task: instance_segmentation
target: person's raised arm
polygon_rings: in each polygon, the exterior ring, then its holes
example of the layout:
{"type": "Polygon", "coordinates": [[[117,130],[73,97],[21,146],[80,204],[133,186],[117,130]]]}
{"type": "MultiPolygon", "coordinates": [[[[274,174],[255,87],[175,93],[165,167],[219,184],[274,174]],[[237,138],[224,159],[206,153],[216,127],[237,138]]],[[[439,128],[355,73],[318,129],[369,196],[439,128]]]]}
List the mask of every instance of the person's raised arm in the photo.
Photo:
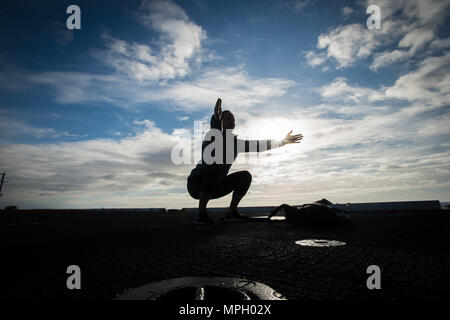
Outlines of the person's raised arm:
{"type": "Polygon", "coordinates": [[[214,115],[216,119],[221,120],[222,114],[221,104],[222,102],[220,98],[218,98],[218,99],[215,106],[214,111],[214,115]]]}
{"type": "Polygon", "coordinates": [[[210,126],[211,124],[211,129],[216,129],[221,130],[222,128],[222,122],[221,124],[222,115],[221,102],[222,102],[220,98],[219,97],[214,108],[214,113],[212,117],[211,116],[210,126]]]}
{"type": "Polygon", "coordinates": [[[265,140],[244,140],[236,139],[236,144],[237,144],[236,148],[237,152],[261,152],[269,150],[276,148],[281,147],[287,144],[300,143],[304,135],[300,134],[291,135],[292,129],[285,137],[283,140],[277,140],[273,139],[265,140]]]}

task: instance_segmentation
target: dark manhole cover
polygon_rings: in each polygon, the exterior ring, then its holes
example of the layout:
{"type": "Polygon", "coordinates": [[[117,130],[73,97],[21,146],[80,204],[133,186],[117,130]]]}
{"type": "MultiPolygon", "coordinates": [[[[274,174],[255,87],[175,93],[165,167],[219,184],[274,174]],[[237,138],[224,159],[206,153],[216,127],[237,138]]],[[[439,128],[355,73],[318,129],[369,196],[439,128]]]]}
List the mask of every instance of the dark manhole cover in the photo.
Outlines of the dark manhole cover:
{"type": "Polygon", "coordinates": [[[306,240],[301,240],[294,242],[297,244],[302,246],[321,247],[326,247],[343,246],[347,244],[344,242],[334,240],[314,239],[308,239],[306,240]]]}
{"type": "Polygon", "coordinates": [[[183,277],[155,282],[130,290],[116,297],[120,300],[181,300],[185,301],[194,300],[208,300],[212,301],[235,300],[285,300],[284,296],[265,284],[240,278],[222,277],[183,277]]]}

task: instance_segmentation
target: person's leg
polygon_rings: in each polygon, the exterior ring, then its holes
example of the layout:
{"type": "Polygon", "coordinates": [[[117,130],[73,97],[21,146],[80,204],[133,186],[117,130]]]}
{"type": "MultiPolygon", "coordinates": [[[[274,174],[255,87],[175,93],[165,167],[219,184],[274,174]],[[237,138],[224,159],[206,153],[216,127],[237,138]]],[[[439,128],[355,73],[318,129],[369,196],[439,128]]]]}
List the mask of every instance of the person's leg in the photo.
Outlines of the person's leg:
{"type": "Polygon", "coordinates": [[[206,212],[206,207],[207,203],[209,200],[209,198],[207,194],[201,191],[200,186],[190,179],[188,179],[188,181],[187,188],[189,193],[194,199],[198,199],[199,201],[199,208],[197,212],[195,214],[194,223],[202,225],[203,224],[208,224],[212,223],[212,219],[208,217],[207,213],[206,212]]]}
{"type": "Polygon", "coordinates": [[[214,199],[222,197],[228,194],[233,191],[232,199],[227,213],[226,218],[231,221],[242,221],[246,219],[246,217],[237,212],[237,206],[248,190],[251,184],[252,178],[251,174],[247,171],[240,171],[231,174],[227,176],[217,185],[215,187],[210,195],[210,199],[214,199]]]}
{"type": "Polygon", "coordinates": [[[229,211],[236,211],[239,203],[244,196],[244,195],[233,192],[232,199],[229,206],[229,211]]]}
{"type": "Polygon", "coordinates": [[[189,178],[187,180],[187,190],[191,197],[195,199],[199,199],[199,195],[200,189],[197,183],[193,180],[189,178]]]}
{"type": "Polygon", "coordinates": [[[205,212],[206,214],[206,207],[209,200],[209,195],[206,193],[200,190],[199,195],[199,212],[205,212]]]}
{"type": "Polygon", "coordinates": [[[194,223],[204,225],[211,224],[213,221],[213,219],[209,217],[206,210],[206,206],[209,200],[209,198],[208,194],[200,190],[199,195],[199,207],[197,212],[195,216],[194,223]]]}
{"type": "Polygon", "coordinates": [[[236,172],[236,175],[232,179],[232,184],[235,186],[229,208],[229,216],[235,215],[236,217],[241,216],[237,211],[237,207],[240,202],[247,192],[251,184],[252,180],[252,175],[247,171],[236,172]]]}
{"type": "Polygon", "coordinates": [[[233,194],[232,203],[238,204],[239,202],[248,190],[251,184],[252,178],[251,174],[247,171],[239,171],[228,175],[214,184],[211,188],[209,193],[209,199],[215,199],[220,198],[232,192],[233,194]]]}
{"type": "MultiPolygon", "coordinates": [[[[237,212],[237,207],[242,198],[244,197],[250,186],[252,179],[251,174],[247,171],[239,171],[226,176],[222,180],[211,176],[205,176],[198,184],[195,188],[198,192],[194,198],[199,199],[199,209],[196,218],[201,218],[198,220],[208,220],[209,218],[206,212],[206,208],[207,204],[210,199],[216,199],[224,196],[233,191],[233,194],[229,209],[226,217],[233,216],[229,219],[233,221],[243,220],[246,218],[237,212]]],[[[192,196],[194,192],[190,192],[192,196]]]]}

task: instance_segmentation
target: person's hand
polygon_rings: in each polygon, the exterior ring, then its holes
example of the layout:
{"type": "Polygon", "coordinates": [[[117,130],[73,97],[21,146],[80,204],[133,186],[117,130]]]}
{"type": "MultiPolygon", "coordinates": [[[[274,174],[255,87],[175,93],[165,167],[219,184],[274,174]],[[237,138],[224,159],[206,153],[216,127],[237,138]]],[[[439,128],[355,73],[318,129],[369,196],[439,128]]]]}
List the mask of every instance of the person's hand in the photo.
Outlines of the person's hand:
{"type": "Polygon", "coordinates": [[[220,98],[218,98],[218,99],[215,106],[214,111],[215,118],[220,120],[222,116],[221,102],[222,102],[220,98]]]}
{"type": "Polygon", "coordinates": [[[300,143],[303,137],[304,136],[300,134],[292,135],[291,136],[292,131],[293,130],[291,130],[282,141],[285,144],[300,143]]]}

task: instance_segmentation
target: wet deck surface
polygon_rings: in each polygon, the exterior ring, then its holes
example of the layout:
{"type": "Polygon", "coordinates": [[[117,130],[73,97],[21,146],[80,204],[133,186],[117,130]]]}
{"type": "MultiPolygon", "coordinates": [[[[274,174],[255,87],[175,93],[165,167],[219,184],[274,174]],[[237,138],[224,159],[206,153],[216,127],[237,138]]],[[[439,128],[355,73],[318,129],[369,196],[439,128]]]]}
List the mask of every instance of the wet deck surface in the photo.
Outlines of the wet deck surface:
{"type": "Polygon", "coordinates": [[[221,215],[215,215],[216,223],[210,226],[197,226],[192,224],[193,216],[187,213],[172,213],[168,214],[104,210],[100,213],[77,211],[54,213],[42,212],[3,214],[0,218],[0,248],[2,257],[1,298],[62,299],[110,299],[126,290],[154,281],[186,276],[229,276],[245,278],[265,283],[291,299],[450,299],[450,248],[450,215],[446,212],[425,212],[408,215],[391,215],[384,213],[354,215],[354,224],[345,228],[309,228],[294,226],[285,221],[252,221],[245,223],[225,223],[220,219],[221,215]],[[70,290],[66,289],[66,267],[76,264],[80,266],[82,274],[82,290],[70,290]],[[296,246],[295,241],[304,239],[326,239],[346,242],[346,246],[323,248],[296,246]],[[373,264],[381,266],[381,290],[368,290],[366,286],[366,268],[373,264]]]}

